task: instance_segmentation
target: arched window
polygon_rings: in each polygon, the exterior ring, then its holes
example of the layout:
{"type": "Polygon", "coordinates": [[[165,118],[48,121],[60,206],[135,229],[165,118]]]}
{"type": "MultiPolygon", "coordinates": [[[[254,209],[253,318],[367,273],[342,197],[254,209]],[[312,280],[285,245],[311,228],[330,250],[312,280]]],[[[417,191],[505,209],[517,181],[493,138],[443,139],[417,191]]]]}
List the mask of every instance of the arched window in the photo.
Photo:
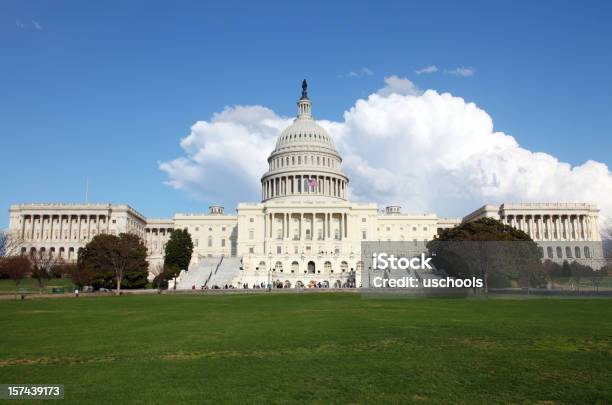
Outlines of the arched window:
{"type": "Polygon", "coordinates": [[[326,261],[324,264],[324,269],[326,272],[330,272],[332,268],[331,262],[330,261],[326,261]]]}
{"type": "Polygon", "coordinates": [[[587,258],[591,258],[590,248],[587,246],[585,246],[584,249],[584,257],[587,258]]]}
{"type": "Polygon", "coordinates": [[[561,247],[557,247],[556,250],[557,258],[562,258],[563,256],[562,252],[562,248],[561,247]]]}
{"type": "Polygon", "coordinates": [[[547,257],[550,259],[554,258],[553,257],[553,248],[549,246],[548,248],[547,246],[547,257]]]}
{"type": "Polygon", "coordinates": [[[346,261],[342,261],[341,264],[340,268],[343,273],[347,271],[348,271],[348,263],[346,261]]]}
{"type": "Polygon", "coordinates": [[[278,272],[282,272],[283,270],[283,266],[281,261],[277,261],[275,264],[274,270],[278,272]]]}
{"type": "Polygon", "coordinates": [[[297,273],[299,269],[299,263],[297,261],[293,261],[291,265],[291,272],[293,273],[297,273]]]}
{"type": "Polygon", "coordinates": [[[575,257],[579,259],[580,257],[581,259],[581,252],[580,248],[576,246],[575,249],[575,257]]]}
{"type": "Polygon", "coordinates": [[[565,251],[567,259],[568,258],[572,258],[572,252],[570,247],[568,247],[570,246],[566,247],[565,251]]]}
{"type": "Polygon", "coordinates": [[[358,261],[356,265],[356,270],[358,271],[362,271],[363,267],[363,263],[362,261],[358,261]]]}
{"type": "Polygon", "coordinates": [[[266,269],[266,265],[265,261],[260,261],[257,267],[256,266],[256,270],[264,270],[266,269]]]}

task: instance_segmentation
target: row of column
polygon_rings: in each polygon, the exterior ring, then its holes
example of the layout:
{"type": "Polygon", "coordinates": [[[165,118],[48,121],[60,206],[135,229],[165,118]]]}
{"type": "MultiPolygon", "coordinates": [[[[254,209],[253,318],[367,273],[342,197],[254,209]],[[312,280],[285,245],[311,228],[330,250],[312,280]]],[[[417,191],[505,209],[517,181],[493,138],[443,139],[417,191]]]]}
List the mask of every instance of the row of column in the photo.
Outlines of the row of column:
{"type": "Polygon", "coordinates": [[[21,238],[25,240],[77,240],[88,239],[93,235],[103,232],[108,232],[109,228],[108,216],[102,215],[24,215],[22,221],[21,238]],[[37,219],[40,221],[37,227],[37,219]],[[53,220],[57,218],[57,222],[53,220]]]}
{"type": "Polygon", "coordinates": [[[162,253],[171,233],[172,233],[173,229],[171,228],[151,228],[147,227],[145,230],[145,243],[148,249],[148,254],[155,253],[162,253]]]}
{"type": "Polygon", "coordinates": [[[270,178],[262,182],[262,200],[283,196],[298,195],[319,195],[328,196],[346,199],[347,193],[347,181],[341,178],[328,176],[310,175],[296,175],[294,176],[282,176],[270,178]]]}
{"type": "Polygon", "coordinates": [[[300,240],[322,240],[331,239],[340,240],[348,237],[348,215],[345,213],[270,213],[266,215],[265,230],[267,238],[281,240],[287,239],[300,240]],[[322,219],[321,226],[317,227],[317,218],[322,219]],[[334,228],[334,233],[332,236],[332,228],[334,228]],[[332,226],[337,223],[337,227],[332,226]],[[315,235],[315,231],[320,231],[315,235]],[[298,221],[293,220],[298,219],[298,221]]]}
{"type": "Polygon", "coordinates": [[[527,233],[532,239],[545,241],[562,240],[575,241],[598,240],[599,230],[599,226],[597,220],[593,217],[586,215],[573,215],[569,214],[565,215],[508,215],[506,218],[506,223],[511,226],[527,233]]]}

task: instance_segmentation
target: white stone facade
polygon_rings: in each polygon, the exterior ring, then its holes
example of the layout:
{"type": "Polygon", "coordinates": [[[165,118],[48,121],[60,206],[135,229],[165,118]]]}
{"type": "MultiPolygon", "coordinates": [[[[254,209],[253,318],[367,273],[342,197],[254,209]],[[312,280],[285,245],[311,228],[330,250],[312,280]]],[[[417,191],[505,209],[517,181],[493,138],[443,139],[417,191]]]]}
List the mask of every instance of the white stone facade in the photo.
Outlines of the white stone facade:
{"type": "Polygon", "coordinates": [[[95,235],[103,233],[117,235],[121,233],[133,233],[143,238],[145,236],[146,218],[128,205],[96,204],[79,204],[51,203],[49,204],[26,204],[12,205],[9,210],[9,235],[23,241],[21,253],[53,254],[67,261],[76,260],[78,249],[85,246],[95,235]]]}
{"type": "Polygon", "coordinates": [[[464,217],[463,221],[468,222],[487,217],[493,218],[522,231],[528,234],[542,249],[544,259],[549,259],[556,262],[571,261],[575,260],[599,270],[604,265],[598,216],[600,211],[594,204],[582,203],[507,203],[499,205],[486,205],[464,217]]]}
{"type": "Polygon", "coordinates": [[[145,240],[151,265],[163,263],[165,245],[173,229],[187,229],[192,236],[194,247],[191,265],[196,265],[206,257],[241,257],[240,283],[255,284],[266,283],[271,279],[296,285],[322,282],[330,286],[358,285],[362,263],[360,255],[362,241],[406,241],[427,242],[444,229],[484,217],[491,217],[525,231],[542,246],[545,256],[554,260],[592,259],[602,255],[597,206],[582,203],[518,204],[487,205],[462,218],[439,218],[434,214],[406,214],[397,206],[388,206],[381,212],[375,203],[355,203],[348,200],[349,179],[342,171],[342,159],[326,131],[315,122],[304,82],[302,96],[298,102],[298,115],[292,124],[282,132],[268,159],[268,171],[261,177],[261,203],[238,203],[236,214],[226,214],[221,206],[211,206],[206,214],[176,214],[173,219],[147,219],[127,205],[95,204],[31,204],[15,205],[10,208],[10,230],[19,234],[25,241],[24,252],[45,251],[63,255],[70,260],[75,258],[76,252],[98,233],[134,232],[145,240]]]}

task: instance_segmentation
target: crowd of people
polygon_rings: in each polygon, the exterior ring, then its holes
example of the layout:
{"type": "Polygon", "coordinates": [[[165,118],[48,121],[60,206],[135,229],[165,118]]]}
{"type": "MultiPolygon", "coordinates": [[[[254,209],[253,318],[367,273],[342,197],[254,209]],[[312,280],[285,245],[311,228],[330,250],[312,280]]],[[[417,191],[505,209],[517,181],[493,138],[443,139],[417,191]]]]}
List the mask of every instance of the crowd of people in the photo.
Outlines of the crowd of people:
{"type": "MultiPolygon", "coordinates": [[[[293,286],[288,282],[284,283],[278,280],[270,283],[261,282],[250,285],[246,283],[236,286],[232,284],[226,284],[222,286],[214,285],[210,286],[202,285],[198,288],[201,290],[232,290],[241,288],[244,289],[272,289],[295,288],[330,288],[329,283],[325,281],[323,282],[317,282],[313,280],[307,285],[299,283],[293,286]]],[[[355,288],[355,283],[350,281],[344,283],[340,288],[355,288]]],[[[197,286],[192,284],[192,290],[196,290],[197,286]]]]}

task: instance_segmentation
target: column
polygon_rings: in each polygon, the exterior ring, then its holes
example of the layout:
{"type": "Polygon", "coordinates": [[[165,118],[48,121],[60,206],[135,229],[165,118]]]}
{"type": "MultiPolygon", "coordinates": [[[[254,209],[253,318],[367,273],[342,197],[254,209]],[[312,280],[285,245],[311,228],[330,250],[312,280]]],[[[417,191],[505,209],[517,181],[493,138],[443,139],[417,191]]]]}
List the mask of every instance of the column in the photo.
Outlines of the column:
{"type": "Polygon", "coordinates": [[[344,237],[347,238],[348,238],[348,214],[345,213],[344,216],[344,237]]]}
{"type": "Polygon", "coordinates": [[[580,238],[578,226],[578,216],[576,215],[571,219],[572,225],[572,236],[574,240],[580,240],[580,238]]]}
{"type": "MultiPolygon", "coordinates": [[[[51,218],[50,229],[50,240],[53,241],[54,239],[54,233],[55,229],[54,224],[54,216],[52,213],[50,217],[51,218]]],[[[59,251],[56,251],[56,255],[58,252],[59,251]]]]}
{"type": "Polygon", "coordinates": [[[322,222],[322,235],[324,241],[326,237],[327,228],[326,223],[326,214],[324,213],[321,214],[323,215],[322,222]]]}
{"type": "MultiPolygon", "coordinates": [[[[268,215],[267,213],[264,217],[264,240],[266,239],[268,234],[269,234],[268,229],[269,224],[268,223],[268,215]]],[[[264,248],[264,252],[265,254],[265,250],[264,248]]]]}
{"type": "Polygon", "coordinates": [[[45,219],[45,215],[41,215],[40,218],[40,240],[43,241],[44,241],[44,231],[45,227],[44,225],[45,219]]]}
{"type": "Polygon", "coordinates": [[[314,232],[315,226],[315,217],[314,213],[311,213],[311,224],[310,228],[311,232],[310,231],[311,239],[311,240],[315,240],[314,232]]]}

